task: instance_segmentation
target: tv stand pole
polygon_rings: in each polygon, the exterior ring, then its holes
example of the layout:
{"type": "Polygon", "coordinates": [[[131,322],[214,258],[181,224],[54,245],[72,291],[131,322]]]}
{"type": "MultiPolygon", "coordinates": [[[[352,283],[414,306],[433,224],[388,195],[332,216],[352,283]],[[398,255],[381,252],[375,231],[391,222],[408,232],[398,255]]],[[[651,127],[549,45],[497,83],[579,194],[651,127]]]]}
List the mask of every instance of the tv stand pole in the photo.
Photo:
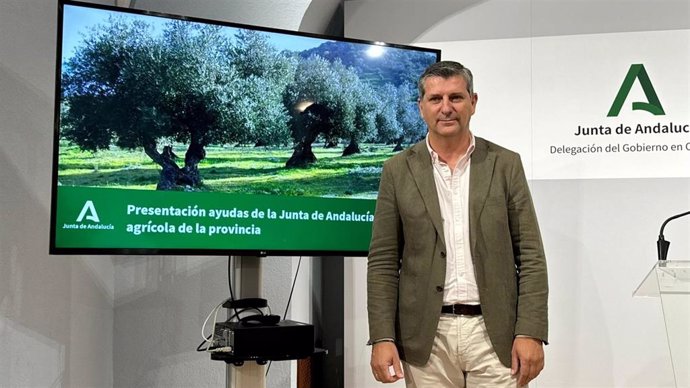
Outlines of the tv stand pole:
{"type": "MultiPolygon", "coordinates": [[[[230,280],[234,291],[234,295],[236,299],[261,296],[261,258],[253,256],[232,256],[232,275],[230,280]]],[[[253,361],[247,361],[243,365],[238,367],[232,364],[226,364],[226,388],[266,388],[265,369],[265,365],[260,365],[253,361]]]]}

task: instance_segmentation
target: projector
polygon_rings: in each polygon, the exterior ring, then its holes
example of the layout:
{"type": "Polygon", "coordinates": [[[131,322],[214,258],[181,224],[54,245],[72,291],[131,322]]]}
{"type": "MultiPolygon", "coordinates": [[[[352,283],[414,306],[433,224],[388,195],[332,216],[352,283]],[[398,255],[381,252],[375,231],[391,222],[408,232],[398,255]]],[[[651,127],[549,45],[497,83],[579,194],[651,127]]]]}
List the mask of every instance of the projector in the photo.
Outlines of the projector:
{"type": "Polygon", "coordinates": [[[314,325],[288,320],[283,320],[276,323],[268,323],[245,321],[216,323],[215,328],[215,334],[211,351],[211,358],[241,365],[245,361],[254,360],[261,364],[271,360],[285,360],[306,358],[314,354],[314,325]]]}

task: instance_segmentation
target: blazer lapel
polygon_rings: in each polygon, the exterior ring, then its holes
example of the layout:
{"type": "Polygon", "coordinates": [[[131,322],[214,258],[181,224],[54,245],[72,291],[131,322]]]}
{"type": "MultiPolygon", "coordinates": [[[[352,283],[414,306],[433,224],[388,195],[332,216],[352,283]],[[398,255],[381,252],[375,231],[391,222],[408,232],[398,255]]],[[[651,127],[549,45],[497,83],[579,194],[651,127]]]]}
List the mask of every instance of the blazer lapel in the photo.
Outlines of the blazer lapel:
{"type": "Polygon", "coordinates": [[[407,162],[414,180],[421,196],[425,207],[437,232],[445,244],[442,219],[439,205],[431,159],[425,141],[421,141],[413,146],[411,150],[413,151],[407,158],[407,162]]]}
{"type": "Polygon", "coordinates": [[[494,169],[495,159],[495,154],[488,151],[487,143],[481,138],[475,136],[475,148],[471,158],[469,199],[470,231],[470,237],[471,251],[475,253],[476,235],[479,230],[479,219],[488,195],[494,169]]]}

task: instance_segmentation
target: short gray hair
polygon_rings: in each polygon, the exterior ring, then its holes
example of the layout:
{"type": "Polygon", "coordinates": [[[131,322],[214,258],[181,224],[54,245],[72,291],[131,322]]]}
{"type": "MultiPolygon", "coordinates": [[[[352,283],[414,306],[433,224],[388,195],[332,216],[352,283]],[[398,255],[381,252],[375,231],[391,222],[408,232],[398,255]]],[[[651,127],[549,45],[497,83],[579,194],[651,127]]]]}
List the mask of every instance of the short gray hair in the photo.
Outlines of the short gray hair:
{"type": "Polygon", "coordinates": [[[419,97],[420,101],[424,96],[425,92],[424,87],[424,82],[431,77],[440,77],[446,79],[457,76],[462,77],[466,82],[468,91],[471,97],[473,94],[473,76],[471,71],[460,63],[453,61],[441,61],[431,65],[425,69],[424,73],[420,77],[418,81],[419,97]]]}

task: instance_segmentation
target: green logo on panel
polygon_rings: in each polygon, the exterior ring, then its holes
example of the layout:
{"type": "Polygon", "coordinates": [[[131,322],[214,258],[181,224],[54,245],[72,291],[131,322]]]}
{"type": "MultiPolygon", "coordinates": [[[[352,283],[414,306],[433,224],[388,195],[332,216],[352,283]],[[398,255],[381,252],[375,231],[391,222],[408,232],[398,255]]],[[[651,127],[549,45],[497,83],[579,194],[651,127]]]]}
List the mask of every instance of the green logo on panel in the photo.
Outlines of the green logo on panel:
{"type": "Polygon", "coordinates": [[[632,102],[632,110],[644,110],[655,115],[665,115],[664,110],[646,71],[643,64],[632,64],[621,86],[606,117],[613,117],[618,116],[625,101],[636,79],[638,80],[647,99],[647,102],[632,102]]]}

